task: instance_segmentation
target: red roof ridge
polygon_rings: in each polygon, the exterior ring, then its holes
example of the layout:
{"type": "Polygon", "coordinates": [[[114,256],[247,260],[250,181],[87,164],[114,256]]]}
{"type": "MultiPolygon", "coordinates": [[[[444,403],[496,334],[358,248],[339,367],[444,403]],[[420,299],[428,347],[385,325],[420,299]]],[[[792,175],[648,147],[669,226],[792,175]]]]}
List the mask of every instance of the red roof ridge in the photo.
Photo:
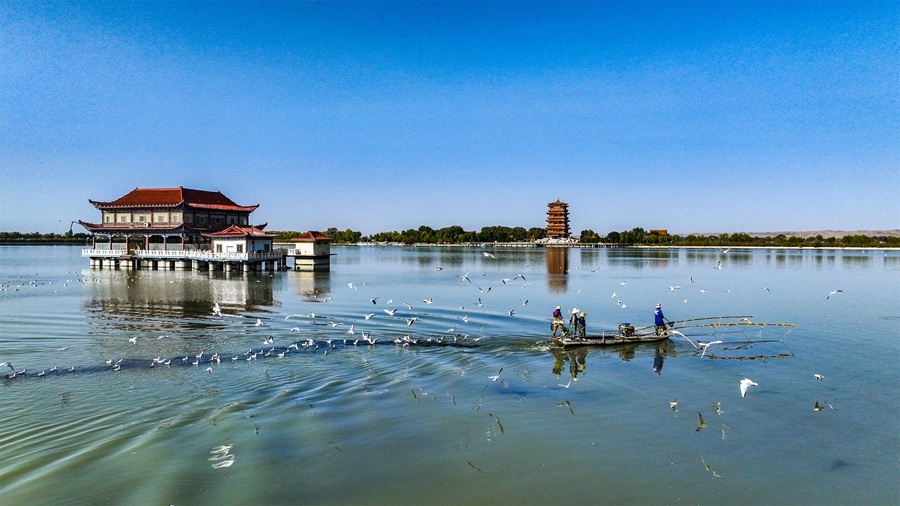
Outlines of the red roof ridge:
{"type": "Polygon", "coordinates": [[[295,237],[290,240],[292,242],[309,242],[319,240],[330,241],[334,239],[327,236],[317,231],[307,231],[299,236],[295,237]]]}
{"type": "Polygon", "coordinates": [[[180,186],[168,188],[143,188],[137,187],[125,195],[113,201],[102,201],[88,200],[91,204],[98,208],[158,207],[175,207],[183,204],[193,208],[232,211],[251,212],[259,207],[259,205],[243,206],[236,203],[219,191],[199,190],[180,186]]]}
{"type": "Polygon", "coordinates": [[[205,233],[201,234],[206,237],[216,238],[229,237],[262,237],[273,238],[277,236],[274,234],[268,234],[254,226],[241,227],[233,224],[227,228],[217,232],[205,233]]]}

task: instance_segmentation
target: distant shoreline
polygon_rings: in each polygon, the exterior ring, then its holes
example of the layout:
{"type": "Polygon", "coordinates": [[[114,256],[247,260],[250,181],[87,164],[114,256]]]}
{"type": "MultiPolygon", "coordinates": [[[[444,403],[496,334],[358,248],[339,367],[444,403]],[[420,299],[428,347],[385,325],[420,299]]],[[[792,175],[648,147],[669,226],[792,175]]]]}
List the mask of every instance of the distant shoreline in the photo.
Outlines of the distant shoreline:
{"type": "MultiPolygon", "coordinates": [[[[518,248],[570,247],[574,249],[618,249],[625,248],[648,249],[720,249],[726,248],[741,249],[798,250],[837,250],[860,251],[872,250],[887,251],[900,251],[900,247],[888,246],[815,246],[811,245],[795,246],[781,246],[721,245],[625,245],[611,246],[598,243],[538,244],[527,242],[513,244],[507,243],[494,245],[487,243],[465,244],[427,243],[406,244],[398,243],[361,242],[357,243],[337,244],[333,246],[380,247],[426,248],[501,248],[505,247],[518,248]]],[[[0,241],[0,246],[72,246],[87,247],[82,241],[52,241],[26,240],[10,241],[0,241]]]]}
{"type": "Polygon", "coordinates": [[[0,246],[57,246],[64,245],[79,246],[86,247],[84,240],[0,240],[0,246]]]}

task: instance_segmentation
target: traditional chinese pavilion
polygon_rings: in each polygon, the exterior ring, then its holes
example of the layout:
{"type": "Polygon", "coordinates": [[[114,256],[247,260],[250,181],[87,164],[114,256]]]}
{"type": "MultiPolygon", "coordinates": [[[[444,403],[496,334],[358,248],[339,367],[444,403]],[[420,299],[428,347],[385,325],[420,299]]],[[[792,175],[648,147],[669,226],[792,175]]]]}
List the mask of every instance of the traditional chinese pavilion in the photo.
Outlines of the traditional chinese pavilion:
{"type": "Polygon", "coordinates": [[[557,200],[548,204],[547,218],[546,237],[549,239],[568,239],[570,235],[568,209],[568,204],[557,200]]]}
{"type": "MultiPolygon", "coordinates": [[[[235,225],[246,227],[250,225],[250,215],[259,205],[246,206],[237,204],[220,192],[177,187],[173,188],[136,188],[127,194],[113,201],[88,201],[102,212],[100,223],[78,222],[91,233],[95,248],[102,248],[105,241],[110,249],[142,250],[197,249],[210,249],[210,238],[203,234],[221,231],[235,225]]],[[[261,230],[265,224],[255,226],[261,230]]]]}
{"type": "Polygon", "coordinates": [[[92,247],[84,249],[81,256],[90,257],[92,267],[133,268],[208,269],[239,270],[275,269],[283,260],[282,254],[273,250],[273,235],[263,232],[265,224],[250,226],[250,215],[259,205],[241,206],[219,192],[179,188],[137,188],[114,201],[88,201],[101,211],[100,223],[78,221],[92,236],[92,247]]]}

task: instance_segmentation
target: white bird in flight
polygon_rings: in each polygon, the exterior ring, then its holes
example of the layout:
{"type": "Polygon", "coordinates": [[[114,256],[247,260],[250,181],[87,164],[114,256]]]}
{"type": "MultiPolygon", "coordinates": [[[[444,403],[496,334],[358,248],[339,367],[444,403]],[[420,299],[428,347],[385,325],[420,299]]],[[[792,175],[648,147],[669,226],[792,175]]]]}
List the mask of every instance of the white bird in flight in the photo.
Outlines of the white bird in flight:
{"type": "Polygon", "coordinates": [[[422,301],[427,304],[432,304],[433,302],[432,298],[427,298],[429,299],[423,299],[422,301]]]}
{"type": "Polygon", "coordinates": [[[829,294],[826,298],[826,300],[830,299],[830,297],[837,294],[838,293],[842,293],[842,291],[843,290],[837,289],[833,291],[829,293],[829,294]]]}
{"type": "Polygon", "coordinates": [[[740,381],[740,388],[742,397],[745,397],[747,392],[751,386],[758,386],[758,384],[749,379],[745,378],[740,381]]]}
{"type": "Polygon", "coordinates": [[[703,358],[707,350],[710,345],[719,344],[723,343],[723,341],[721,340],[718,340],[709,342],[706,343],[698,341],[699,346],[703,351],[700,358],[703,358]]]}
{"type": "Polygon", "coordinates": [[[494,258],[496,257],[492,254],[488,252],[483,252],[483,256],[487,258],[494,258]]]}
{"type": "Polygon", "coordinates": [[[502,373],[503,367],[501,367],[496,376],[489,376],[488,378],[496,382],[499,378],[500,374],[502,373]]]}

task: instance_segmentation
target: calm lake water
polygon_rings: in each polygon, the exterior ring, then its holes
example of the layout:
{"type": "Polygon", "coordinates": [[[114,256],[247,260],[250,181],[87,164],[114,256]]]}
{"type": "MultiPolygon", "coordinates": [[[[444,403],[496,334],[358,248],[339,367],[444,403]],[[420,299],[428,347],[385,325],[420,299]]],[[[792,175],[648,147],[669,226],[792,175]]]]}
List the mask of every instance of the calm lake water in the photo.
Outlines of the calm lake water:
{"type": "Polygon", "coordinates": [[[897,373],[900,362],[900,252],[679,249],[504,249],[336,247],[330,272],[226,273],[90,270],[78,247],[0,247],[0,356],[26,375],[0,381],[0,493],[4,504],[673,504],[900,504],[900,404],[897,373]],[[667,343],[553,353],[546,344],[552,309],[577,307],[587,312],[588,333],[613,332],[619,323],[650,325],[656,302],[672,321],[723,315],[750,316],[753,322],[794,323],[797,327],[754,327],[682,330],[693,340],[723,340],[703,357],[681,338],[667,343]],[[742,399],[738,382],[745,377],[759,383],[742,399]],[[419,342],[409,346],[392,344],[406,335],[419,342]],[[377,344],[367,345],[360,334],[367,331],[377,344]],[[217,302],[224,316],[212,315],[217,302]]]}

